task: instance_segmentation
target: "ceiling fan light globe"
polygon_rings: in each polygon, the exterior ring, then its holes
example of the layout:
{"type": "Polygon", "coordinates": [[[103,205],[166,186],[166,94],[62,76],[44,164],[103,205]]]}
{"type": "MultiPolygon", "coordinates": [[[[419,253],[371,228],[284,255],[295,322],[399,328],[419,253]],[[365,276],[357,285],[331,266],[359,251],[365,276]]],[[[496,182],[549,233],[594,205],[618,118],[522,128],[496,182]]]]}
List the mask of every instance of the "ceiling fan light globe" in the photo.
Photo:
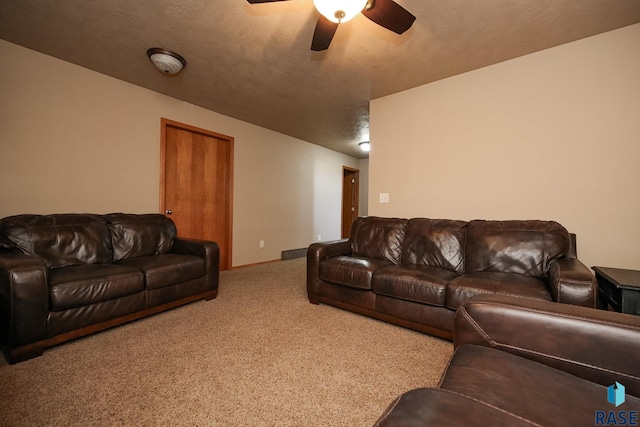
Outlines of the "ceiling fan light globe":
{"type": "Polygon", "coordinates": [[[330,21],[337,23],[345,22],[351,19],[361,12],[366,5],[368,0],[314,0],[314,4],[317,10],[330,21]]]}

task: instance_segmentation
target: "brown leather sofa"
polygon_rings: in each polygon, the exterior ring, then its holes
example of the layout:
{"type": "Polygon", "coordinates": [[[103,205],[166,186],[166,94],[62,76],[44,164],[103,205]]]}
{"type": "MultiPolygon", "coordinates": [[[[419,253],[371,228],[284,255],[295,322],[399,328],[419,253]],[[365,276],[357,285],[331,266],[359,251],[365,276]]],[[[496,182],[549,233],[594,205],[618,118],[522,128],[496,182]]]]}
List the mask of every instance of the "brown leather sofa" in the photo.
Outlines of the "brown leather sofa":
{"type": "Polygon", "coordinates": [[[576,258],[575,237],[555,221],[462,221],[445,219],[360,217],[353,223],[349,239],[311,244],[307,252],[307,289],[310,302],[328,304],[451,340],[456,309],[473,296],[479,294],[496,294],[595,307],[597,284],[591,271],[576,258]]]}
{"type": "Polygon", "coordinates": [[[379,427],[410,426],[550,426],[638,425],[640,421],[640,317],[582,307],[512,297],[483,295],[470,299],[457,311],[454,339],[455,351],[437,387],[409,390],[394,401],[376,423],[379,427]]]}
{"type": "Polygon", "coordinates": [[[217,296],[219,275],[219,248],[215,242],[178,238],[174,222],[160,214],[115,214],[103,215],[81,214],[57,214],[53,215],[20,215],[0,219],[0,341],[9,363],[16,363],[42,354],[45,348],[82,336],[200,299],[212,299],[217,296]]]}

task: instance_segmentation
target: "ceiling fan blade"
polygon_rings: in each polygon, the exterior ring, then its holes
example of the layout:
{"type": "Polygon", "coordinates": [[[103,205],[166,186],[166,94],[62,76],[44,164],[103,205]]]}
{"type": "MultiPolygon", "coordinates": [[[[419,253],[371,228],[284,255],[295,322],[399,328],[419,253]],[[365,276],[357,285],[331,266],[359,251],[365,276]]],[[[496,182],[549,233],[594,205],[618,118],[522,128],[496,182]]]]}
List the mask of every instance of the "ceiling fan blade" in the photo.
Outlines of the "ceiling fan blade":
{"type": "Polygon", "coordinates": [[[321,15],[318,20],[315,28],[312,41],[311,50],[315,51],[319,51],[326,50],[329,46],[336,31],[339,24],[331,21],[322,15],[321,15]]]}
{"type": "Polygon", "coordinates": [[[285,1],[289,1],[287,0],[247,0],[249,3],[254,4],[265,3],[270,2],[285,1]]]}
{"type": "Polygon", "coordinates": [[[373,0],[371,7],[362,11],[365,16],[374,22],[398,34],[401,34],[410,28],[415,20],[416,17],[394,1],[392,0],[373,0]]]}

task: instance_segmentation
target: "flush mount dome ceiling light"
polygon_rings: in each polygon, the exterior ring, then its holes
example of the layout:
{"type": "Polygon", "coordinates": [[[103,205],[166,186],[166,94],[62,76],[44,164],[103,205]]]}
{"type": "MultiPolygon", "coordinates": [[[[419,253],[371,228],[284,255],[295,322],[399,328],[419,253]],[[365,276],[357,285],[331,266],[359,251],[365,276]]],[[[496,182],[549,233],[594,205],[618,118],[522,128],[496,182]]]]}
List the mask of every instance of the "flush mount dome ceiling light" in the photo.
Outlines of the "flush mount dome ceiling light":
{"type": "Polygon", "coordinates": [[[370,150],[370,144],[368,141],[364,141],[364,142],[359,143],[359,145],[362,151],[369,152],[370,150]]]}
{"type": "Polygon", "coordinates": [[[147,55],[158,70],[165,74],[171,75],[179,73],[186,65],[186,60],[180,55],[174,52],[160,48],[151,48],[147,50],[147,55]]]}

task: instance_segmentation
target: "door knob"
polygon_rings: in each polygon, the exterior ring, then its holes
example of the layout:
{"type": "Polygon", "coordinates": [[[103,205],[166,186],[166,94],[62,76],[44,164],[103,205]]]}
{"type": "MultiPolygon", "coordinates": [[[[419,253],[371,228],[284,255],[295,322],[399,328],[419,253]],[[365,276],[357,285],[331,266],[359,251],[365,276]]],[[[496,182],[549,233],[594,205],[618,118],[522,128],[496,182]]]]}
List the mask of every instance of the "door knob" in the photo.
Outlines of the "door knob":
{"type": "Polygon", "coordinates": [[[171,209],[167,209],[165,212],[165,214],[170,215],[172,214],[172,210],[171,209]]]}

